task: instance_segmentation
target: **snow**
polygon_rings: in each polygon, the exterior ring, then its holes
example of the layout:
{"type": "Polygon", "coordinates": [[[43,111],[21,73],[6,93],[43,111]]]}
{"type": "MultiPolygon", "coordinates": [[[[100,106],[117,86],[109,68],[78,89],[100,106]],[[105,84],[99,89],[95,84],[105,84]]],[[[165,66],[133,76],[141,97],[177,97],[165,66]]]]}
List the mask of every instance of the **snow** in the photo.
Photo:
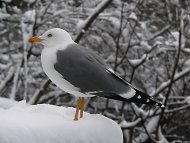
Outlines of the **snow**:
{"type": "MultiPolygon", "coordinates": [[[[76,28],[77,26],[77,31],[80,31],[84,33],[86,29],[85,30],[86,25],[90,24],[96,16],[98,16],[100,12],[104,9],[105,5],[107,5],[112,1],[108,0],[104,0],[99,3],[101,4],[97,4],[99,5],[93,10],[92,14],[89,15],[87,19],[83,20],[80,20],[77,25],[76,28]]],[[[77,37],[79,36],[75,36],[77,37]]],[[[78,38],[74,38],[76,39],[78,38]]]]}
{"type": "Polygon", "coordinates": [[[11,108],[7,109],[0,108],[0,112],[1,116],[0,121],[0,142],[5,143],[66,143],[80,143],[78,142],[87,143],[122,143],[123,139],[122,132],[119,126],[112,120],[101,115],[95,114],[84,113],[84,117],[78,121],[73,120],[75,109],[73,108],[68,108],[45,104],[35,105],[28,105],[24,102],[26,101],[22,101],[17,104],[11,108]]]}
{"type": "Polygon", "coordinates": [[[141,108],[140,108],[135,104],[133,103],[131,104],[133,108],[136,115],[143,118],[143,119],[147,118],[148,113],[141,108]]]}
{"type": "Polygon", "coordinates": [[[182,51],[188,54],[190,54],[190,49],[188,48],[183,48],[182,51]]]}
{"type": "Polygon", "coordinates": [[[0,110],[2,108],[7,109],[17,104],[17,102],[13,100],[11,100],[6,98],[0,97],[0,110]]]}
{"type": "Polygon", "coordinates": [[[111,22],[110,24],[111,24],[115,27],[113,28],[119,29],[121,24],[120,23],[120,19],[119,21],[117,17],[108,17],[110,18],[105,18],[111,22]]]}
{"type": "Polygon", "coordinates": [[[190,105],[190,96],[187,96],[185,100],[188,105],[190,105]]]}
{"type": "Polygon", "coordinates": [[[0,11],[0,19],[5,19],[9,17],[10,17],[10,15],[5,13],[1,13],[0,11]]]}
{"type": "Polygon", "coordinates": [[[156,142],[158,143],[168,143],[167,139],[165,138],[161,130],[161,127],[159,125],[158,133],[158,137],[159,141],[156,142]]]}
{"type": "Polygon", "coordinates": [[[26,2],[30,3],[34,3],[36,1],[34,0],[23,0],[26,2]]]}
{"type": "MultiPolygon", "coordinates": [[[[148,121],[147,125],[145,125],[147,132],[150,134],[154,133],[155,129],[156,131],[156,127],[157,125],[159,120],[159,116],[154,116],[156,117],[151,118],[149,122],[148,121]]],[[[145,133],[143,133],[141,134],[135,138],[136,142],[141,143],[139,142],[144,142],[148,139],[148,135],[145,133]]]]}
{"type": "Polygon", "coordinates": [[[184,63],[183,68],[187,68],[190,67],[190,59],[187,59],[184,63]]]}
{"type": "Polygon", "coordinates": [[[36,11],[34,10],[28,10],[30,11],[26,11],[23,16],[24,16],[24,20],[27,21],[33,22],[34,24],[36,11]]]}
{"type": "Polygon", "coordinates": [[[147,51],[150,51],[152,48],[153,47],[149,45],[147,41],[141,41],[140,44],[141,48],[142,48],[147,51]]]}
{"type": "Polygon", "coordinates": [[[128,122],[125,120],[120,123],[121,128],[131,128],[137,126],[141,121],[141,120],[139,117],[138,119],[132,122],[128,122]]]}
{"type": "Polygon", "coordinates": [[[76,28],[78,31],[82,30],[85,26],[86,25],[86,21],[85,20],[83,21],[84,20],[79,20],[76,26],[76,28]]]}
{"type": "Polygon", "coordinates": [[[180,6],[179,0],[173,0],[170,2],[176,6],[180,6]]]}
{"type": "MultiPolygon", "coordinates": [[[[160,84],[160,86],[156,89],[157,90],[153,92],[149,95],[151,96],[155,96],[154,95],[158,94],[166,88],[168,88],[166,87],[170,84],[170,80],[168,80],[160,84]]],[[[190,74],[190,68],[186,68],[180,72],[175,74],[174,79],[174,81],[178,80],[182,77],[188,74],[189,72],[190,74]]]]}
{"type": "Polygon", "coordinates": [[[173,45],[178,46],[179,42],[179,32],[171,32],[171,33],[175,39],[175,41],[170,41],[172,42],[167,45],[173,45]]]}
{"type": "Polygon", "coordinates": [[[12,1],[10,0],[4,0],[4,2],[8,3],[12,1]]]}
{"type": "Polygon", "coordinates": [[[133,11],[129,16],[129,18],[134,20],[137,21],[137,16],[133,11]]]}
{"type": "Polygon", "coordinates": [[[128,60],[130,64],[132,67],[136,67],[143,63],[144,59],[145,61],[147,56],[145,53],[140,59],[130,59],[128,60]]]}

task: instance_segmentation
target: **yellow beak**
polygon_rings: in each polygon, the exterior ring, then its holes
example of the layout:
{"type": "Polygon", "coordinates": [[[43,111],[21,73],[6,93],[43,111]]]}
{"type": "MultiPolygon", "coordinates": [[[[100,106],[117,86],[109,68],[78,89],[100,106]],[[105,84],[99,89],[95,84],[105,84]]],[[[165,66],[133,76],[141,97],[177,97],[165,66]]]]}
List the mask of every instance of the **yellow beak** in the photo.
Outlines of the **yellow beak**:
{"type": "Polygon", "coordinates": [[[35,37],[28,38],[30,39],[27,41],[31,43],[40,42],[44,40],[40,38],[35,36],[35,37]]]}

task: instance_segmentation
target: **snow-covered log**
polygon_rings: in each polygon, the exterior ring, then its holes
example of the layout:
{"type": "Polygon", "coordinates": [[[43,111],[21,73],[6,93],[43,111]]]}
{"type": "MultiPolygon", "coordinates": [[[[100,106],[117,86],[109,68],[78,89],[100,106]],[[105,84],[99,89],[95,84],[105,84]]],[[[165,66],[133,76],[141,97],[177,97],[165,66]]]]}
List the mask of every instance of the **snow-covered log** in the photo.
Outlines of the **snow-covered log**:
{"type": "Polygon", "coordinates": [[[73,120],[75,109],[73,108],[58,107],[58,106],[44,104],[36,105],[27,105],[23,100],[13,107],[8,109],[4,109],[0,108],[0,112],[1,116],[0,121],[0,143],[123,143],[122,132],[119,126],[112,120],[101,115],[85,113],[83,118],[78,121],[73,120]]]}

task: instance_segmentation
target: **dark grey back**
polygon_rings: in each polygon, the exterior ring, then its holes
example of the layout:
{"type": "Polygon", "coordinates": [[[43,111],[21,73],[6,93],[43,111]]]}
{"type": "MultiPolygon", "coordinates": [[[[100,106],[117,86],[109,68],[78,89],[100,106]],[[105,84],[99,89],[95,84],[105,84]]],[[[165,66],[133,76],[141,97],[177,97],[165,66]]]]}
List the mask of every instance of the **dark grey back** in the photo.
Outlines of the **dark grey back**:
{"type": "Polygon", "coordinates": [[[120,94],[128,92],[130,87],[122,80],[108,71],[108,67],[102,59],[95,53],[91,50],[83,47],[77,44],[72,44],[65,50],[59,50],[57,53],[57,62],[54,66],[57,71],[63,76],[63,78],[70,82],[74,86],[79,88],[81,92],[85,93],[88,92],[95,92],[102,91],[106,93],[111,93],[120,94]]]}

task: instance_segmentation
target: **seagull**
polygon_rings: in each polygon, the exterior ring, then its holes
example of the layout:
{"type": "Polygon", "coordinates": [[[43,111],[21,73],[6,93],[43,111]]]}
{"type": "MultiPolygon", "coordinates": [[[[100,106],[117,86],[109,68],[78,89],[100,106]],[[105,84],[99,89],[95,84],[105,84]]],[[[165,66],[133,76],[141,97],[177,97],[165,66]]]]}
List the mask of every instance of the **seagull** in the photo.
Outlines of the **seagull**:
{"type": "Polygon", "coordinates": [[[51,81],[57,86],[64,91],[78,97],[76,104],[76,110],[74,120],[78,120],[79,113],[81,118],[83,117],[84,107],[85,102],[83,98],[88,97],[98,96],[122,101],[139,103],[144,104],[152,105],[156,105],[164,108],[165,106],[159,102],[155,101],[152,97],[142,92],[114,73],[114,71],[106,64],[102,58],[97,55],[94,51],[89,48],[84,47],[74,42],[68,32],[62,29],[58,28],[54,28],[47,31],[39,37],[35,36],[30,38],[28,41],[32,43],[38,42],[44,45],[41,55],[41,61],[42,67],[44,71],[51,81]]]}

